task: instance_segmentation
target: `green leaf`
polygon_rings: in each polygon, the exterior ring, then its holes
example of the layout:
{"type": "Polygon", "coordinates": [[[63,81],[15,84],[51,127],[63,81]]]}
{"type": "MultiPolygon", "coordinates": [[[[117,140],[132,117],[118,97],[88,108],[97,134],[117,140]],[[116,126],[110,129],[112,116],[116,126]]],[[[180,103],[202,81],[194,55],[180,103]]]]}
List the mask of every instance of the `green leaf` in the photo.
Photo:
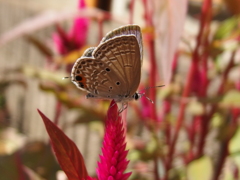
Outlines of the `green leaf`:
{"type": "Polygon", "coordinates": [[[240,151],[240,142],[239,144],[240,136],[240,126],[237,131],[231,140],[230,139],[229,146],[229,150],[230,154],[233,154],[240,151]]]}
{"type": "Polygon", "coordinates": [[[230,90],[232,91],[228,91],[226,95],[223,98],[221,102],[221,106],[222,105],[229,107],[240,107],[240,92],[236,90],[230,90]]]}
{"type": "Polygon", "coordinates": [[[223,169],[223,175],[222,180],[235,180],[234,175],[235,174],[231,171],[233,171],[232,168],[228,167],[227,167],[223,169]]]}
{"type": "Polygon", "coordinates": [[[194,115],[202,115],[204,112],[204,108],[202,104],[202,103],[199,102],[195,100],[192,100],[194,101],[190,101],[188,104],[187,109],[188,112],[194,115]]]}
{"type": "Polygon", "coordinates": [[[214,36],[214,40],[218,40],[229,37],[233,32],[234,31],[238,28],[239,18],[240,17],[233,17],[231,18],[230,18],[224,21],[219,27],[214,36]]]}
{"type": "Polygon", "coordinates": [[[187,167],[187,179],[190,180],[210,180],[210,179],[212,176],[213,169],[212,164],[212,162],[210,158],[206,156],[204,156],[200,158],[191,162],[187,167]]]}
{"type": "Polygon", "coordinates": [[[220,113],[215,113],[212,118],[211,123],[211,125],[215,128],[220,127],[223,123],[223,118],[220,113]]]}
{"type": "Polygon", "coordinates": [[[43,80],[47,80],[52,81],[61,85],[65,85],[70,82],[68,81],[70,80],[63,80],[63,76],[64,78],[66,75],[65,73],[53,72],[52,72],[48,70],[40,69],[29,66],[25,66],[21,68],[21,72],[26,75],[30,77],[39,78],[37,79],[43,80]]]}

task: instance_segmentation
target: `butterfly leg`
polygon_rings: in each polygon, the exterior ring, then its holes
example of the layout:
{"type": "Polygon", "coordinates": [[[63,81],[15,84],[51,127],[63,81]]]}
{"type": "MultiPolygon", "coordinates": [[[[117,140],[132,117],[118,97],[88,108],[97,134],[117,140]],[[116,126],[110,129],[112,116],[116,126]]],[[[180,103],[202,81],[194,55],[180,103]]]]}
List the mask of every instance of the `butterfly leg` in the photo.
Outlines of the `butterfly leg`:
{"type": "Polygon", "coordinates": [[[128,104],[128,103],[122,103],[122,106],[119,110],[119,114],[122,113],[126,108],[127,110],[128,104]]]}

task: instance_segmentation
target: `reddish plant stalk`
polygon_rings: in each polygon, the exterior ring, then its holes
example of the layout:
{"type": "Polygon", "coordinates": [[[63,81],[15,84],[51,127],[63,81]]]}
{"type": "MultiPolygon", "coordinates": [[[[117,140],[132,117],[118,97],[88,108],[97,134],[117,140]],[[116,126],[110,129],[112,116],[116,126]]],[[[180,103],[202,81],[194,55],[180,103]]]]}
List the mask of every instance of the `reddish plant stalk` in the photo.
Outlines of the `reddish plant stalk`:
{"type": "Polygon", "coordinates": [[[166,118],[166,116],[170,114],[171,110],[171,99],[167,99],[163,101],[163,115],[162,119],[166,120],[165,121],[163,121],[165,127],[164,130],[165,135],[166,139],[166,143],[169,147],[170,146],[171,140],[171,125],[168,119],[167,121],[166,118]]]}
{"type": "Polygon", "coordinates": [[[216,164],[214,165],[216,165],[214,169],[214,174],[212,180],[218,180],[222,170],[224,164],[227,156],[228,156],[229,152],[228,151],[228,146],[230,138],[227,138],[227,140],[221,143],[220,151],[219,155],[219,159],[218,159],[216,164]]]}
{"type": "Polygon", "coordinates": [[[56,102],[55,113],[54,121],[53,121],[55,125],[58,125],[59,121],[59,119],[62,109],[62,104],[59,100],[56,102]]]}
{"type": "Polygon", "coordinates": [[[196,134],[200,133],[199,132],[199,124],[201,121],[201,117],[199,116],[194,116],[193,120],[191,121],[193,121],[191,125],[188,129],[188,136],[190,144],[189,152],[188,153],[185,159],[186,159],[186,164],[187,164],[193,160],[194,158],[194,150],[193,150],[196,138],[196,134]]]}
{"type": "Polygon", "coordinates": [[[25,180],[26,178],[25,173],[24,175],[23,163],[22,163],[19,151],[17,151],[14,155],[14,159],[16,163],[18,174],[18,180],[25,180]]]}
{"type": "MultiPolygon", "coordinates": [[[[199,49],[202,44],[202,39],[204,36],[204,29],[206,24],[206,20],[209,20],[211,9],[210,11],[212,2],[211,0],[205,0],[203,3],[201,16],[200,25],[200,29],[197,38],[197,44],[193,53],[192,62],[187,77],[187,81],[184,88],[182,96],[182,100],[180,102],[180,106],[179,113],[176,124],[175,133],[174,133],[172,142],[169,149],[167,161],[165,164],[167,172],[171,169],[172,165],[173,156],[175,151],[175,147],[177,139],[180,129],[181,129],[184,118],[186,104],[187,103],[183,100],[188,97],[191,91],[191,86],[192,88],[194,74],[199,65],[200,56],[199,53],[199,49]]],[[[166,173],[165,178],[166,179],[168,179],[168,173],[166,173]]]]}
{"type": "Polygon", "coordinates": [[[228,131],[227,135],[221,144],[220,151],[217,161],[215,165],[214,174],[212,180],[218,180],[220,176],[225,162],[227,157],[229,154],[228,147],[229,149],[229,142],[235,133],[237,129],[238,125],[237,120],[238,116],[237,116],[232,112],[231,111],[227,120],[226,127],[228,127],[227,130],[228,131]]]}
{"type": "MultiPolygon", "coordinates": [[[[173,155],[175,151],[175,147],[178,135],[183,122],[185,110],[186,105],[186,101],[184,101],[184,98],[188,97],[192,84],[193,75],[195,71],[196,67],[196,63],[192,63],[190,69],[190,70],[187,77],[187,81],[183,92],[182,99],[180,102],[180,106],[179,113],[176,126],[175,133],[174,133],[172,142],[169,149],[167,160],[165,164],[166,167],[165,167],[168,172],[170,170],[172,165],[173,155]]],[[[165,178],[167,180],[168,178],[168,173],[166,173],[165,178]]]]}
{"type": "Polygon", "coordinates": [[[233,175],[234,179],[238,180],[239,178],[239,170],[237,165],[234,165],[233,171],[233,175]]]}
{"type": "MultiPolygon", "coordinates": [[[[208,115],[204,118],[205,122],[203,122],[202,127],[202,132],[200,136],[199,146],[198,147],[198,151],[196,155],[196,157],[202,156],[205,143],[205,140],[208,130],[209,123],[214,113],[215,113],[218,106],[217,105],[213,105],[208,115]]],[[[228,75],[231,69],[234,65],[234,59],[236,52],[237,51],[234,51],[231,56],[231,58],[223,74],[221,83],[219,87],[217,95],[220,96],[222,95],[224,91],[224,87],[226,83],[228,75]]]]}
{"type": "MultiPolygon", "coordinates": [[[[149,54],[150,62],[150,77],[149,81],[150,83],[150,87],[152,87],[156,86],[156,80],[157,68],[155,52],[154,37],[154,35],[152,34],[148,34],[147,37],[147,41],[149,54]]],[[[151,12],[148,6],[148,2],[146,0],[142,0],[144,7],[144,14],[145,20],[147,27],[153,27],[152,14],[152,10],[151,12]]],[[[157,120],[156,107],[155,103],[151,103],[150,106],[150,118],[154,121],[156,122],[157,120]]],[[[158,171],[159,170],[158,165],[158,158],[157,156],[154,160],[154,176],[155,180],[159,180],[160,179],[158,171]]],[[[151,100],[156,101],[156,88],[150,88],[149,92],[150,90],[149,96],[151,100]]]]}
{"type": "MultiPolygon", "coordinates": [[[[149,45],[149,53],[151,65],[150,70],[150,87],[155,87],[156,85],[156,73],[157,67],[155,53],[155,49],[154,40],[152,38],[148,41],[149,45]]],[[[156,107],[155,103],[150,103],[151,109],[150,107],[151,113],[150,111],[151,119],[155,121],[157,120],[156,107]]],[[[148,90],[150,91],[150,92],[149,96],[151,100],[156,101],[156,88],[152,88],[148,90]]]]}
{"type": "MultiPolygon", "coordinates": [[[[150,77],[149,81],[150,83],[150,87],[155,87],[156,85],[156,80],[157,68],[155,52],[154,37],[153,39],[154,35],[152,34],[148,34],[147,37],[147,41],[149,54],[150,64],[150,77]]],[[[153,27],[152,17],[152,13],[149,8],[146,0],[143,0],[144,10],[145,10],[144,13],[146,25],[149,27],[153,27]]],[[[151,103],[150,106],[150,115],[151,119],[156,121],[157,119],[156,108],[155,104],[156,103],[151,103]]],[[[148,90],[150,91],[150,93],[149,95],[150,99],[154,101],[155,102],[156,98],[156,88],[152,88],[148,90]]]]}

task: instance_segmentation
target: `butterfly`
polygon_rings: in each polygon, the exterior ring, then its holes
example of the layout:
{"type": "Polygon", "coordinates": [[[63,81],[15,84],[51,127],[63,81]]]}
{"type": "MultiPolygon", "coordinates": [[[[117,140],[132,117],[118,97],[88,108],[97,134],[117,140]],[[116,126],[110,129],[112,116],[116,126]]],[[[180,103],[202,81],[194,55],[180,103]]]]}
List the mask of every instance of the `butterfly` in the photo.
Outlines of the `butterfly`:
{"type": "Polygon", "coordinates": [[[71,72],[71,81],[80,89],[88,92],[85,98],[113,99],[117,102],[125,104],[129,101],[138,99],[143,95],[136,92],[138,88],[140,82],[141,76],[141,70],[143,54],[142,37],[141,30],[138,25],[126,25],[113,30],[106,35],[101,41],[97,47],[92,47],[87,49],[80,58],[76,60],[71,72]]]}

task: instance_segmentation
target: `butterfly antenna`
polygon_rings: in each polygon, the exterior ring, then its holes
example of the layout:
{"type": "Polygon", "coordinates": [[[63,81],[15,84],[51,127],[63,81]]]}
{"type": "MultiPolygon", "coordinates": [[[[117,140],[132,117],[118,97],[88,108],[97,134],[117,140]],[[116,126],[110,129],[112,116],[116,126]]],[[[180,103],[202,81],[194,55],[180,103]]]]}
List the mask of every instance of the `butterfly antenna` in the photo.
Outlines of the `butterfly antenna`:
{"type": "MultiPolygon", "coordinates": [[[[153,104],[154,104],[154,101],[150,99],[150,98],[145,95],[145,92],[141,93],[138,93],[145,97],[153,104]]],[[[151,88],[162,87],[166,85],[159,85],[161,86],[148,87],[143,89],[143,90],[140,92],[145,91],[151,88]]]]}
{"type": "Polygon", "coordinates": [[[145,93],[142,93],[142,95],[148,99],[153,105],[154,103],[154,101],[150,99],[150,98],[145,95],[145,93]]]}
{"type": "Polygon", "coordinates": [[[142,91],[140,92],[145,91],[152,88],[162,87],[166,85],[159,85],[161,86],[156,86],[144,88],[145,89],[141,90],[142,91]]]}

